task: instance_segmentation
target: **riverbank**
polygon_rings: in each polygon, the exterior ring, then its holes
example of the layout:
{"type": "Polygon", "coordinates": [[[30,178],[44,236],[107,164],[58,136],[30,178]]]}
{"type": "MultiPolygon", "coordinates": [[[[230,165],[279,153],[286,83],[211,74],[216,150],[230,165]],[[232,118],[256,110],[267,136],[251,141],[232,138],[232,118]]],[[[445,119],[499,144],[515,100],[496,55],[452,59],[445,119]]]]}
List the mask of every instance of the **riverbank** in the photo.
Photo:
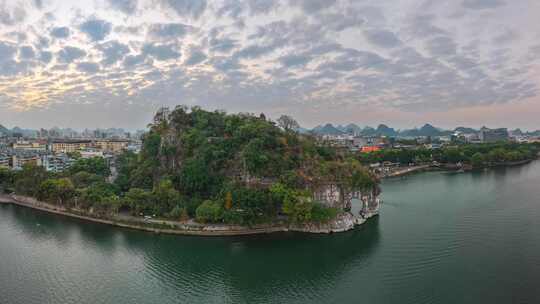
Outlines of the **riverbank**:
{"type": "Polygon", "coordinates": [[[441,171],[456,172],[458,171],[463,172],[467,172],[475,170],[480,170],[493,168],[508,167],[518,166],[527,164],[531,163],[535,159],[528,159],[520,161],[504,162],[496,163],[486,166],[479,168],[474,168],[470,165],[462,165],[460,166],[456,164],[433,164],[421,165],[417,166],[405,167],[397,170],[388,174],[381,176],[381,178],[390,178],[401,177],[412,174],[417,173],[431,171],[441,171]]]}
{"type": "Polygon", "coordinates": [[[69,209],[62,207],[39,201],[33,198],[19,195],[0,195],[0,203],[10,204],[59,215],[97,223],[111,225],[119,227],[157,233],[203,236],[234,236],[262,234],[281,232],[295,232],[325,234],[349,231],[366,222],[368,218],[378,215],[378,207],[370,211],[364,218],[358,217],[349,212],[343,213],[337,216],[337,218],[327,223],[309,223],[300,225],[290,224],[284,222],[280,222],[269,224],[257,225],[250,227],[235,225],[201,224],[193,221],[183,222],[157,219],[145,220],[141,218],[120,215],[104,218],[89,214],[81,210],[73,209],[69,209]]]}

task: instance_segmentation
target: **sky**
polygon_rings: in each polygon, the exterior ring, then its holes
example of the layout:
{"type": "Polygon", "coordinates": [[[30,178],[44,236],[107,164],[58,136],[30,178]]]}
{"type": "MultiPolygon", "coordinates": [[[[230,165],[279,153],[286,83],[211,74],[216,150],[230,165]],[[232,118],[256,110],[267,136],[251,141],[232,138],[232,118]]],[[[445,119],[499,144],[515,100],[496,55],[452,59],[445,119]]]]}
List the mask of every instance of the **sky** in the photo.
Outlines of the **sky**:
{"type": "Polygon", "coordinates": [[[384,123],[397,128],[410,128],[428,123],[445,128],[460,126],[517,127],[528,130],[540,129],[540,0],[169,0],[0,0],[0,124],[10,127],[41,128],[59,127],[88,128],[122,127],[129,129],[144,128],[160,106],[184,105],[237,112],[264,113],[274,120],[282,114],[292,115],[303,127],[313,127],[322,123],[373,125],[384,123]]]}

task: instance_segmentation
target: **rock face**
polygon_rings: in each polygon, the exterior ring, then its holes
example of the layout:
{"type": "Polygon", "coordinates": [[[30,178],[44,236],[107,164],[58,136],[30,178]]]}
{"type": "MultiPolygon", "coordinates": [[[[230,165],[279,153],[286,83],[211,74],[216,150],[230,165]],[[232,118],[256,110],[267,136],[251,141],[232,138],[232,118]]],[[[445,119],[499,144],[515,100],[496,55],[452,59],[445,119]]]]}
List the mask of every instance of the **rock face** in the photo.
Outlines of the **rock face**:
{"type": "Polygon", "coordinates": [[[357,221],[355,216],[352,213],[349,212],[338,215],[337,218],[327,223],[317,224],[291,225],[288,230],[291,231],[301,232],[318,233],[327,233],[342,232],[354,229],[355,225],[357,225],[357,221]]]}
{"type": "Polygon", "coordinates": [[[340,214],[335,220],[322,224],[307,224],[299,226],[290,226],[288,230],[293,231],[315,233],[327,233],[342,232],[354,229],[355,226],[364,224],[369,219],[379,214],[380,205],[381,201],[379,197],[374,195],[370,195],[362,198],[363,206],[361,213],[357,216],[349,212],[340,214]]]}

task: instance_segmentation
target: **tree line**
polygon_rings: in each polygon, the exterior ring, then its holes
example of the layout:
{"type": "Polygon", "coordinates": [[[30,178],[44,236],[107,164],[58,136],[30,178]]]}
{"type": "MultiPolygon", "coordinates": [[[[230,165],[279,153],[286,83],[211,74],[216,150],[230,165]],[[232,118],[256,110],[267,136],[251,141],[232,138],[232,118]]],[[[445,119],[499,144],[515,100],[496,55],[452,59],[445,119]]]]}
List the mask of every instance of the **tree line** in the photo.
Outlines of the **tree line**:
{"type": "Polygon", "coordinates": [[[487,167],[504,163],[535,159],[540,149],[540,144],[536,143],[532,144],[520,143],[499,142],[497,143],[475,144],[458,144],[449,146],[445,146],[439,149],[429,149],[422,147],[411,149],[385,149],[369,153],[358,154],[357,159],[362,163],[367,164],[387,161],[401,164],[420,163],[424,163],[436,161],[442,163],[455,164],[460,163],[469,164],[476,168],[487,167]]]}

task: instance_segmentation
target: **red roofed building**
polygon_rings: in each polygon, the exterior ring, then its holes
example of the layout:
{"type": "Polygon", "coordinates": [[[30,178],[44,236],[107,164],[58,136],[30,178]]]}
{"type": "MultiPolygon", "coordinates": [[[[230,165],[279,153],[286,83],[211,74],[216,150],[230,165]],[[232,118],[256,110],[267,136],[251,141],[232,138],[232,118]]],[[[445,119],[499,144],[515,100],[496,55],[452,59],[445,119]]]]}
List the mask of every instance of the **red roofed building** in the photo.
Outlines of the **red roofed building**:
{"type": "Polygon", "coordinates": [[[377,146],[363,146],[360,151],[362,153],[367,153],[379,151],[381,150],[381,148],[377,146]]]}

